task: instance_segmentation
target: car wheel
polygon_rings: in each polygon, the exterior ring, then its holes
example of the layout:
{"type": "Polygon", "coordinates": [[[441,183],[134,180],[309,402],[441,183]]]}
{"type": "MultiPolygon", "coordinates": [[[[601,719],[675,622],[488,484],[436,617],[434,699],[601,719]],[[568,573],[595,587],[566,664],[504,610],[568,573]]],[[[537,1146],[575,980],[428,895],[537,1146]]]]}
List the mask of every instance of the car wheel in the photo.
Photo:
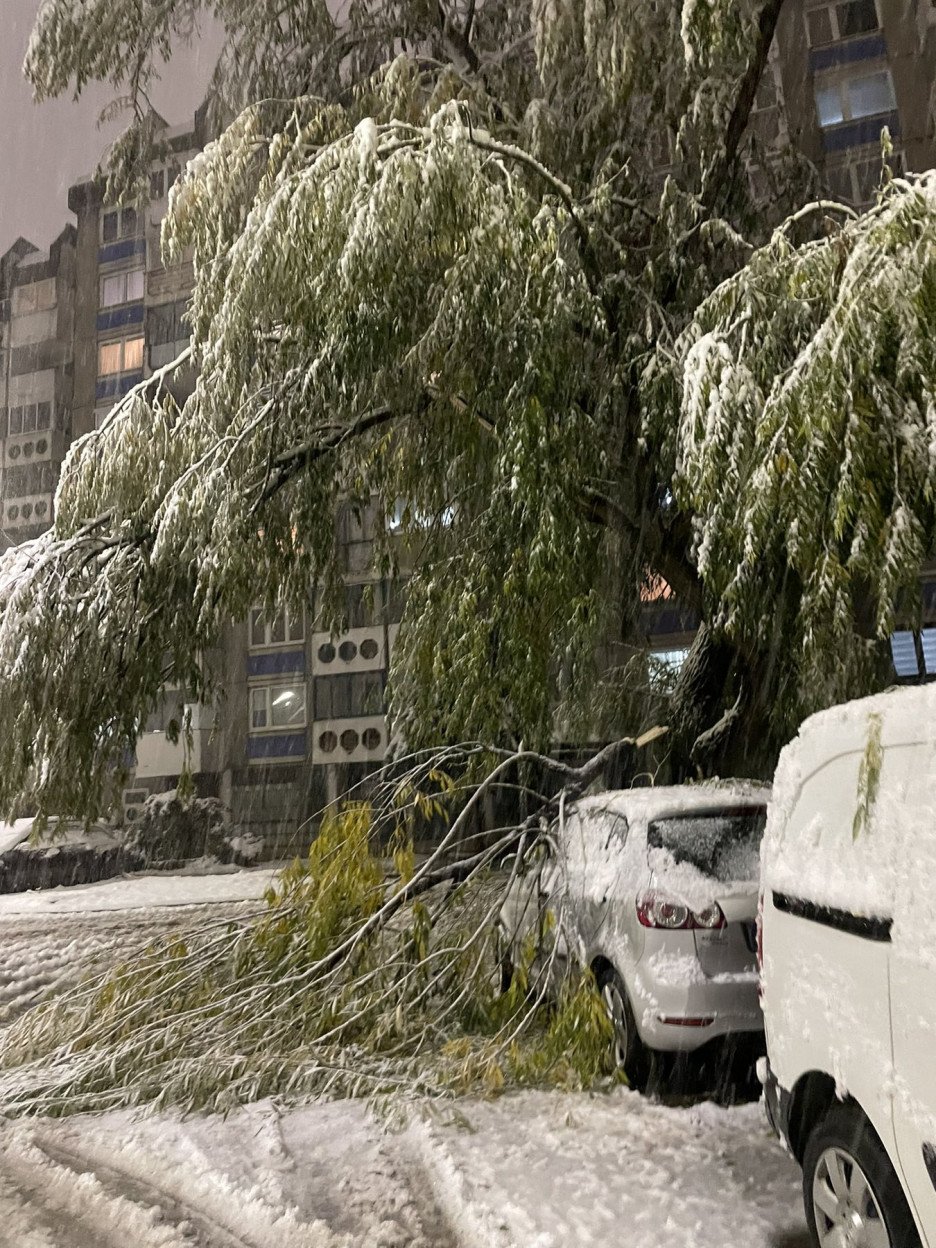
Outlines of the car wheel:
{"type": "Polygon", "coordinates": [[[803,1159],[803,1189],[807,1220],[817,1248],[920,1248],[920,1242],[909,1207],[896,1174],[882,1145],[865,1117],[855,1105],[838,1104],[809,1136],[803,1159]]]}
{"type": "Polygon", "coordinates": [[[645,1089],[650,1073],[649,1055],[639,1036],[632,1008],[623,981],[613,968],[605,967],[597,974],[597,985],[600,992],[613,1029],[613,1059],[618,1070],[622,1071],[631,1087],[641,1091],[645,1089]]]}

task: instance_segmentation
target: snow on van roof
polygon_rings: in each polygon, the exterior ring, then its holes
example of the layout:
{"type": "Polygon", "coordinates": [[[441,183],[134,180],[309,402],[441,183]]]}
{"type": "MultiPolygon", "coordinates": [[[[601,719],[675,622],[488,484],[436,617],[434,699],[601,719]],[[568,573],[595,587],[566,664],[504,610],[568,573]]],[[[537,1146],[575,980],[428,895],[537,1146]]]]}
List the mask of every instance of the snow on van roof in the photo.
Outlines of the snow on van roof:
{"type": "Polygon", "coordinates": [[[897,688],[832,707],[807,718],[795,739],[782,750],[776,771],[762,850],[763,874],[767,887],[817,904],[868,917],[891,916],[906,868],[906,845],[902,832],[915,820],[933,821],[932,800],[929,792],[931,745],[936,738],[936,685],[897,688]],[[880,795],[868,803],[867,817],[859,818],[862,795],[862,767],[871,738],[872,716],[879,717],[881,746],[885,752],[880,795]],[[923,743],[928,753],[905,764],[886,763],[888,748],[923,743]]]}
{"type": "Polygon", "coordinates": [[[588,796],[575,803],[575,810],[582,811],[601,809],[624,815],[631,819],[647,819],[684,810],[696,810],[721,804],[761,806],[767,803],[770,795],[770,786],[762,782],[738,779],[708,781],[692,784],[612,790],[588,796]]]}
{"type": "Polygon", "coordinates": [[[934,721],[933,714],[936,709],[936,684],[913,686],[894,686],[880,693],[833,706],[810,716],[802,724],[795,740],[822,734],[841,732],[844,738],[850,738],[854,731],[864,732],[869,714],[880,714],[885,722],[919,729],[934,721]]]}

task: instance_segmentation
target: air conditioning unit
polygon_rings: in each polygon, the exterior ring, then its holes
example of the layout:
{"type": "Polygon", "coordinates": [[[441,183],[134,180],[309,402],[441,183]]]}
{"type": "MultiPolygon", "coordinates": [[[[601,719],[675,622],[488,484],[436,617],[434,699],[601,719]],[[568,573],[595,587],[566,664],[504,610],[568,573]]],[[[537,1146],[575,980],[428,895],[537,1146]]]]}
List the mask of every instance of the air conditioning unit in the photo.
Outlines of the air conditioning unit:
{"type": "Polygon", "coordinates": [[[122,802],[124,822],[128,824],[138,821],[142,814],[144,803],[149,795],[146,789],[125,789],[122,795],[122,802]]]}

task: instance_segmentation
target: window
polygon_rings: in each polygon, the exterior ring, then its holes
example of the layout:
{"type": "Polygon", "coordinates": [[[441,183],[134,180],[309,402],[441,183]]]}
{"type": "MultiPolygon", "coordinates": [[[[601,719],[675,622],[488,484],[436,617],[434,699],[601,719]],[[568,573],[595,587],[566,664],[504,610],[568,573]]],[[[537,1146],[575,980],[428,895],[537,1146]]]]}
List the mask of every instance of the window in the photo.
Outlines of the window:
{"type": "Polygon", "coordinates": [[[159,200],[168,194],[178,177],[180,172],[179,165],[173,164],[165,168],[153,170],[150,175],[149,189],[150,199],[159,200]]]}
{"type": "Polygon", "coordinates": [[[816,107],[820,127],[825,128],[844,122],[887,113],[895,109],[896,103],[890,71],[886,68],[880,71],[831,80],[817,81],[814,87],[816,107]]]}
{"type": "Polygon", "coordinates": [[[101,236],[104,243],[110,243],[122,239],[136,236],[138,229],[138,217],[136,209],[132,207],[106,211],[101,217],[101,236]]]}
{"type": "Polygon", "coordinates": [[[895,673],[899,680],[915,683],[936,676],[936,628],[928,627],[918,632],[907,630],[896,631],[891,638],[891,650],[895,673]]]}
{"type": "Polygon", "coordinates": [[[180,691],[162,691],[155,705],[146,718],[143,731],[147,733],[166,733],[173,724],[181,730],[184,724],[185,706],[180,691]]]}
{"type": "Polygon", "coordinates": [[[140,337],[109,343],[101,344],[99,348],[99,358],[98,373],[100,377],[122,373],[140,371],[143,366],[144,338],[140,337]]]}
{"type": "Polygon", "coordinates": [[[48,402],[42,402],[23,405],[11,408],[9,414],[9,434],[14,435],[46,430],[51,427],[52,409],[52,404],[48,402]]]}
{"type": "Polygon", "coordinates": [[[142,269],[108,275],[101,279],[100,292],[100,307],[109,307],[142,300],[144,296],[145,275],[142,269]]]}
{"type": "Polygon", "coordinates": [[[254,687],[250,689],[250,728],[252,732],[276,729],[302,729],[306,723],[306,690],[303,684],[254,687]]]}
{"type": "Polygon", "coordinates": [[[766,821],[766,808],[750,808],[701,811],[660,819],[648,824],[647,843],[651,867],[655,862],[655,853],[662,853],[678,865],[686,865],[717,882],[751,881],[759,879],[760,861],[760,846],[766,821]]]}
{"type": "Polygon", "coordinates": [[[55,305],[56,299],[55,279],[47,279],[42,281],[25,284],[17,287],[13,290],[12,303],[12,310],[15,315],[26,315],[36,312],[50,309],[55,305]]]}
{"type": "Polygon", "coordinates": [[[158,368],[169,363],[178,356],[190,340],[190,330],[187,320],[188,300],[180,300],[176,302],[159,305],[148,309],[146,335],[152,369],[158,368]]]}
{"type": "Polygon", "coordinates": [[[875,0],[841,0],[837,3],[827,4],[808,11],[806,15],[807,34],[810,46],[816,47],[876,31],[881,28],[875,0]]]}
{"type": "Polygon", "coordinates": [[[405,608],[407,591],[406,580],[398,579],[385,582],[383,587],[384,607],[384,622],[389,625],[394,624],[399,624],[402,620],[405,608]]]}
{"type": "Polygon", "coordinates": [[[384,714],[384,674],[380,670],[318,677],[314,680],[314,716],[316,720],[349,718],[384,714]]]}
{"type": "Polygon", "coordinates": [[[652,652],[649,673],[650,684],[667,691],[672,688],[689,652],[688,647],[684,647],[652,652]]]}
{"type": "Polygon", "coordinates": [[[347,628],[370,627],[375,623],[374,603],[375,585],[371,583],[347,584],[345,590],[345,612],[346,624],[347,628]]]}
{"type": "Polygon", "coordinates": [[[890,72],[886,69],[874,74],[867,75],[849,82],[847,87],[850,117],[857,118],[875,115],[893,110],[896,104],[890,72]]]}
{"type": "Polygon", "coordinates": [[[838,36],[843,39],[877,30],[879,23],[875,0],[847,0],[846,4],[841,2],[834,7],[838,23],[838,36]]]}
{"type": "Polygon", "coordinates": [[[255,648],[281,645],[304,641],[304,615],[301,611],[297,614],[285,609],[269,620],[265,616],[262,608],[253,608],[250,617],[250,646],[255,648]]]}
{"type": "MultiPolygon", "coordinates": [[[[877,155],[871,158],[849,160],[839,165],[827,165],[825,173],[826,182],[830,192],[836,197],[856,206],[872,203],[882,183],[883,165],[881,157],[877,155]]],[[[900,176],[905,172],[906,164],[904,154],[898,150],[887,160],[892,176],[900,176]]]]}

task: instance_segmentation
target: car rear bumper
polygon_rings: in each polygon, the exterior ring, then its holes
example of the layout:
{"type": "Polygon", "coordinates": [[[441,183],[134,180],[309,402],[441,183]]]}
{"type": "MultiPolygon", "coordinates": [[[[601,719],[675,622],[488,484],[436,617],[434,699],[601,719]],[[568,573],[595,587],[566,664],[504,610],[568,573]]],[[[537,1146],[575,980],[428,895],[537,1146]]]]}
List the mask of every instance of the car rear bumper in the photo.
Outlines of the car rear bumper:
{"type": "Polygon", "coordinates": [[[640,963],[630,992],[639,1034],[643,1042],[651,1048],[666,1052],[684,1052],[697,1050],[714,1039],[737,1033],[762,1033],[764,1024],[759,999],[756,973],[707,978],[698,966],[690,976],[688,964],[655,959],[650,964],[640,963]]]}

